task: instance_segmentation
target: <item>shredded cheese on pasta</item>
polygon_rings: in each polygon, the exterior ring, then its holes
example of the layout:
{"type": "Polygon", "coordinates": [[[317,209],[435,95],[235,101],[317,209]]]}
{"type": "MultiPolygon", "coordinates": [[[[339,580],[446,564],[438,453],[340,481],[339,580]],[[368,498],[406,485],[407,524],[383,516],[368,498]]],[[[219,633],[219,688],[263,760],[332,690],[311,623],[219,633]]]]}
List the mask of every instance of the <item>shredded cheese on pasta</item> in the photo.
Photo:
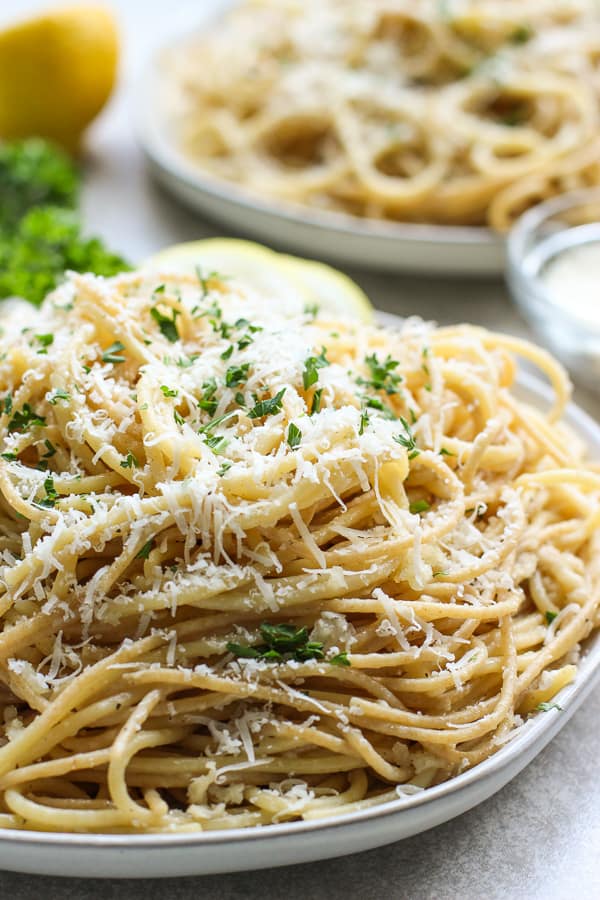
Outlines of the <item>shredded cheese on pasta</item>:
{"type": "Polygon", "coordinates": [[[429,787],[475,765],[501,747],[530,714],[541,714],[574,677],[580,644],[598,623],[600,575],[600,475],[584,462],[584,447],[559,421],[570,388],[562,369],[542,351],[516,339],[465,326],[439,329],[413,319],[396,331],[315,317],[290,301],[260,295],[217,273],[202,278],[134,273],[109,280],[74,274],[24,323],[17,312],[4,319],[0,347],[0,671],[3,723],[0,729],[0,826],[40,830],[153,832],[252,826],[342,814],[429,787]],[[555,387],[556,407],[543,414],[514,397],[515,353],[540,366],[555,387]]]}

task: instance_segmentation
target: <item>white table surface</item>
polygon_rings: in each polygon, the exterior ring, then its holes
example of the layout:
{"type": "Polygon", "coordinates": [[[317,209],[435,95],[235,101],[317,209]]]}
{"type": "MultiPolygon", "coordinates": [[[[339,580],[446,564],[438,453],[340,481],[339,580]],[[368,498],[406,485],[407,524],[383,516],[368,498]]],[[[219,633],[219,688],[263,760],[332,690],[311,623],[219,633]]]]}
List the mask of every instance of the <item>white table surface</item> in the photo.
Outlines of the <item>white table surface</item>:
{"type": "MultiPolygon", "coordinates": [[[[335,860],[259,872],[192,878],[126,882],[36,877],[0,872],[0,897],[16,900],[95,898],[138,900],[238,900],[319,900],[345,898],[427,900],[593,900],[600,898],[600,693],[595,692],[550,746],[516,779],[493,798],[459,818],[409,840],[376,850],[335,860]]],[[[150,50],[189,20],[192,11],[214,0],[116,0],[112,4],[121,19],[124,42],[124,63],[119,91],[89,134],[83,207],[88,230],[103,235],[113,248],[135,261],[168,244],[224,232],[188,213],[148,180],[129,122],[131,83],[150,50]]],[[[467,321],[527,336],[528,330],[511,305],[501,282],[449,282],[351,271],[379,308],[402,314],[417,314],[443,323],[467,321]]],[[[0,22],[49,4],[44,0],[1,0],[0,22]]],[[[576,391],[578,401],[600,417],[600,403],[594,398],[576,391]]]]}

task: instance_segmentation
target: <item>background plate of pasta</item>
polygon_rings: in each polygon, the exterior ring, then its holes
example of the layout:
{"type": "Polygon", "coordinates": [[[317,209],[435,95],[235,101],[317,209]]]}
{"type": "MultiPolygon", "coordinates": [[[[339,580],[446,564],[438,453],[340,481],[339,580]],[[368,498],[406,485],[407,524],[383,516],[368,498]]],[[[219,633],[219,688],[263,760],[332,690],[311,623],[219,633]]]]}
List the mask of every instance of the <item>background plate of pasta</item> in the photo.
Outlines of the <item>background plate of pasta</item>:
{"type": "Polygon", "coordinates": [[[503,234],[525,209],[558,193],[600,183],[599,97],[600,11],[594,0],[447,0],[375,0],[367,5],[359,0],[246,0],[205,4],[202,23],[159,54],[146,72],[137,97],[139,134],[151,166],[172,191],[199,210],[247,232],[311,253],[347,262],[384,268],[467,273],[500,272],[503,264],[503,234]]]}
{"type": "Polygon", "coordinates": [[[62,874],[149,876],[254,868],[338,855],[390,842],[441,823],[488,797],[522,769],[560,729],[597,680],[600,664],[598,633],[600,598],[600,472],[588,457],[600,457],[600,430],[569,402],[569,380],[549,355],[524,341],[465,325],[440,329],[419,320],[386,319],[386,327],[329,318],[297,297],[279,301],[231,276],[206,269],[190,275],[142,270],[110,279],[72,274],[24,324],[20,310],[6,313],[0,344],[0,614],[4,623],[0,637],[0,864],[6,868],[62,874]],[[554,390],[516,371],[518,357],[539,368],[554,390]]]}

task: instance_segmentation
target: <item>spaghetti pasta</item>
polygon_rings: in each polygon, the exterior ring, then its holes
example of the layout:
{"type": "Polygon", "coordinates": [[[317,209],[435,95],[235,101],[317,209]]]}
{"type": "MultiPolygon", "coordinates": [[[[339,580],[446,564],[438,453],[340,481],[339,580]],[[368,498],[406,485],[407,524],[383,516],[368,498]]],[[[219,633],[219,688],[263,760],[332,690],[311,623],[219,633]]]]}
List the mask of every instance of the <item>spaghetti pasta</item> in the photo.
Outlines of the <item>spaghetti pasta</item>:
{"type": "Polygon", "coordinates": [[[584,449],[559,420],[570,389],[564,372],[548,355],[524,342],[467,326],[438,329],[411,319],[398,332],[315,317],[291,300],[278,304],[215,272],[194,277],[139,272],[108,279],[73,274],[23,326],[17,312],[4,321],[0,349],[1,693],[0,823],[3,827],[84,832],[199,831],[339,815],[437,784],[492,755],[529,715],[548,709],[559,690],[575,678],[580,644],[600,621],[600,474],[584,462],[584,449]],[[515,352],[541,367],[556,388],[556,407],[544,415],[514,397],[515,352]]]}
{"type": "Polygon", "coordinates": [[[486,224],[503,232],[525,208],[556,193],[600,183],[599,101],[600,15],[594,0],[372,0],[245,0],[224,18],[167,53],[163,73],[164,126],[187,157],[204,173],[237,184],[252,196],[374,219],[468,225],[486,224]]]}

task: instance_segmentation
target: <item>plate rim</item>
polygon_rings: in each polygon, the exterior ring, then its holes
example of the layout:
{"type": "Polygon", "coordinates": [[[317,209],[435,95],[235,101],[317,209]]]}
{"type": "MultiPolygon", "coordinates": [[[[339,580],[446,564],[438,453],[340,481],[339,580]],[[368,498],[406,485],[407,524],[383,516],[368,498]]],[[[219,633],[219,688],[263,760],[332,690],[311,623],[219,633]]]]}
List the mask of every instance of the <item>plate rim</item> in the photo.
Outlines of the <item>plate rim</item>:
{"type": "MultiPolygon", "coordinates": [[[[534,759],[565,725],[600,680],[600,630],[592,637],[579,662],[576,680],[558,692],[563,708],[528,720],[523,730],[494,754],[472,768],[440,784],[408,797],[384,802],[366,809],[316,820],[286,822],[259,827],[179,833],[121,834],[62,832],[43,832],[5,828],[0,828],[0,852],[36,847],[43,851],[56,850],[152,851],[162,848],[195,850],[262,843],[268,844],[286,838],[301,838],[317,833],[330,834],[392,820],[404,812],[426,807],[441,807],[443,802],[474,790],[478,784],[497,780],[498,784],[478,800],[441,818],[439,822],[448,820],[484,800],[513,778],[534,759]],[[502,781],[502,773],[517,765],[517,770],[502,781]]],[[[572,401],[567,407],[564,419],[585,439],[590,450],[600,451],[600,423],[572,401]]],[[[538,377],[519,369],[515,386],[518,392],[525,393],[529,402],[550,404],[552,395],[550,388],[538,377]]],[[[379,321],[398,324],[400,317],[384,313],[379,321]]],[[[432,824],[418,829],[415,833],[439,823],[432,815],[432,824]]],[[[28,871],[43,871],[34,865],[28,871]]]]}

